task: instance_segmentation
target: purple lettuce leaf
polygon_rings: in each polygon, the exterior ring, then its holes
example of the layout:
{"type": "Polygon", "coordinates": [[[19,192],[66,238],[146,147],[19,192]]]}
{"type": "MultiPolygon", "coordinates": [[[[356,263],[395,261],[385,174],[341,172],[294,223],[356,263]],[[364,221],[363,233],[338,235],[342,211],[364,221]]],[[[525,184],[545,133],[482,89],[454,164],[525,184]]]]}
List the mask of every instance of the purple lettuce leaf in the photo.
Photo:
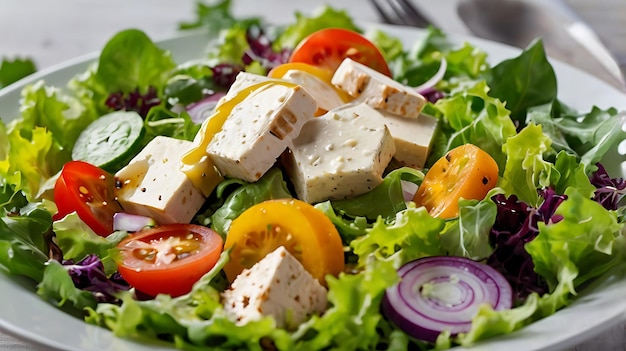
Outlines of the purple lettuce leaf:
{"type": "Polygon", "coordinates": [[[537,208],[533,208],[513,195],[507,198],[502,194],[495,195],[492,199],[498,206],[496,221],[491,230],[490,239],[495,249],[491,256],[486,260],[488,264],[503,274],[513,287],[516,299],[523,300],[531,293],[535,292],[541,294],[548,292],[548,287],[544,279],[534,271],[534,265],[531,257],[524,248],[525,244],[533,240],[538,234],[538,222],[555,223],[563,219],[554,214],[558,206],[567,198],[563,195],[556,194],[553,189],[545,189],[539,192],[545,201],[537,208]]]}
{"type": "Polygon", "coordinates": [[[593,200],[601,204],[606,210],[617,210],[620,202],[626,195],[626,181],[622,178],[611,178],[603,166],[599,163],[597,163],[598,169],[594,172],[590,178],[591,183],[597,188],[594,194],[593,200]]]}
{"type": "Polygon", "coordinates": [[[75,264],[72,260],[66,260],[62,262],[73,281],[76,288],[92,292],[98,302],[116,303],[118,300],[116,296],[119,291],[129,290],[129,285],[121,276],[118,271],[110,276],[105,275],[103,263],[97,255],[93,254],[87,256],[75,264]]]}

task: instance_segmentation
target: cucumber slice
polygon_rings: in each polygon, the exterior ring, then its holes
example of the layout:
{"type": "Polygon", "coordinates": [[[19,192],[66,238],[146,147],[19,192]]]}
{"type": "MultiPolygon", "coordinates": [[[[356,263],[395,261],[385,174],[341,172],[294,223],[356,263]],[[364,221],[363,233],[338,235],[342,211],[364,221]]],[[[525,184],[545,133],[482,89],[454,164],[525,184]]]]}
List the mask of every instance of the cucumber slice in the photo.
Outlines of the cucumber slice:
{"type": "Polygon", "coordinates": [[[131,111],[118,111],[102,116],[93,122],[79,135],[72,152],[72,158],[75,160],[81,160],[97,166],[109,172],[113,173],[120,169],[139,151],[141,144],[141,140],[144,133],[144,123],[142,118],[138,113],[131,111]]]}

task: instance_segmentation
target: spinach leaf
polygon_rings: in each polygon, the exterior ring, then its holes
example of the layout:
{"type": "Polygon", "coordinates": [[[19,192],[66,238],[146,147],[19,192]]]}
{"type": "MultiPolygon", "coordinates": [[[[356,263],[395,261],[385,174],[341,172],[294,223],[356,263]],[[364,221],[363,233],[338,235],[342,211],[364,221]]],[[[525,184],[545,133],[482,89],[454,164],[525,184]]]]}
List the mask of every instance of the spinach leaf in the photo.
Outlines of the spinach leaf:
{"type": "Polygon", "coordinates": [[[520,128],[525,125],[526,113],[530,107],[541,105],[554,101],[557,96],[557,85],[556,76],[552,66],[548,60],[541,40],[536,40],[517,57],[512,59],[506,60],[493,67],[488,77],[487,82],[491,89],[489,95],[497,98],[502,101],[506,101],[506,108],[511,111],[511,119],[517,122],[520,128]]]}

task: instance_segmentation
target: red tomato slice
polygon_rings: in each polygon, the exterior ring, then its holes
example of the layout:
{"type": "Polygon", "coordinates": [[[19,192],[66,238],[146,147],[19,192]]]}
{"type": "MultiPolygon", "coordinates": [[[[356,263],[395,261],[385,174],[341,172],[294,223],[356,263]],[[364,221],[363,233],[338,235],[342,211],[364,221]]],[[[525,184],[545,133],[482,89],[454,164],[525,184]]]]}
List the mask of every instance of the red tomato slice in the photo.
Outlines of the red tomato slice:
{"type": "Polygon", "coordinates": [[[324,68],[334,72],[344,59],[348,58],[368,66],[381,73],[391,77],[391,72],[380,50],[370,41],[359,33],[345,29],[339,28],[328,28],[316,32],[303,39],[295,48],[288,62],[301,62],[324,68]]]}
{"type": "Polygon", "coordinates": [[[114,193],[115,183],[114,176],[94,165],[81,161],[71,161],[65,164],[55,184],[54,193],[54,198],[58,211],[54,216],[55,221],[74,211],[97,235],[107,236],[113,232],[113,217],[115,213],[122,212],[121,207],[115,199],[114,193]]]}
{"type": "Polygon", "coordinates": [[[199,225],[178,223],[161,226],[136,232],[118,244],[121,254],[117,263],[119,272],[128,283],[143,293],[153,296],[160,294],[169,294],[173,296],[178,296],[188,293],[199,279],[213,268],[217,262],[223,249],[223,240],[219,234],[207,227],[199,225]]]}

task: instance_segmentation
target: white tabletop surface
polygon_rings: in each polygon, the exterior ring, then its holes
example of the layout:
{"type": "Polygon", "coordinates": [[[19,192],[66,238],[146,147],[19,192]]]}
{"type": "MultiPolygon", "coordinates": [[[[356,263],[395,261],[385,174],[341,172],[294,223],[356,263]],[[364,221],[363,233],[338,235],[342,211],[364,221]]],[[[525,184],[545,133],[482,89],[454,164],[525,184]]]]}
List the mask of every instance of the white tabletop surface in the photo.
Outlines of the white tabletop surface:
{"type": "MultiPolygon", "coordinates": [[[[142,29],[155,40],[171,37],[175,33],[179,22],[194,19],[194,0],[118,0],[98,1],[76,0],[0,0],[0,56],[14,57],[18,55],[28,56],[34,59],[39,69],[47,68],[71,58],[99,50],[113,34],[122,29],[133,27],[142,29]]],[[[623,66],[626,62],[626,0],[568,0],[581,17],[589,23],[613,52],[623,66]]],[[[234,0],[235,15],[269,15],[273,19],[291,20],[295,10],[307,12],[317,7],[322,1],[234,0]]],[[[575,347],[569,351],[597,351],[626,350],[626,324],[621,324],[582,344],[575,347]]],[[[359,21],[376,22],[380,19],[366,1],[359,0],[341,0],[333,3],[346,8],[359,21]]],[[[8,335],[0,333],[0,351],[26,351],[35,350],[34,346],[8,335]]]]}

